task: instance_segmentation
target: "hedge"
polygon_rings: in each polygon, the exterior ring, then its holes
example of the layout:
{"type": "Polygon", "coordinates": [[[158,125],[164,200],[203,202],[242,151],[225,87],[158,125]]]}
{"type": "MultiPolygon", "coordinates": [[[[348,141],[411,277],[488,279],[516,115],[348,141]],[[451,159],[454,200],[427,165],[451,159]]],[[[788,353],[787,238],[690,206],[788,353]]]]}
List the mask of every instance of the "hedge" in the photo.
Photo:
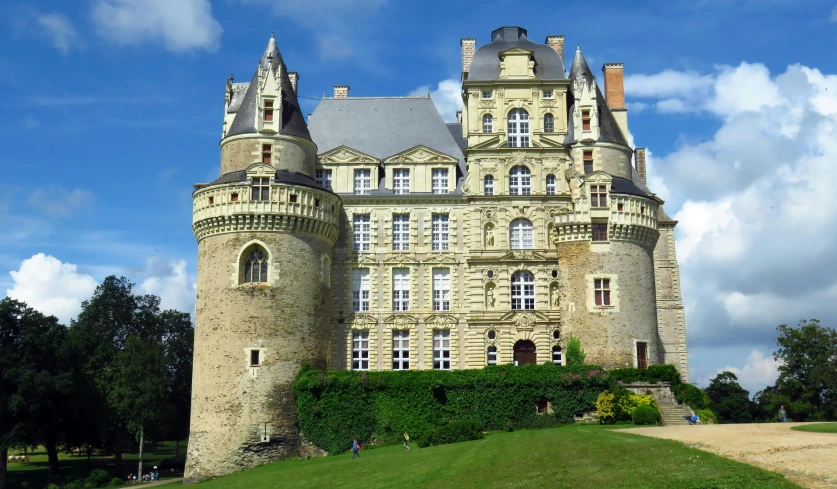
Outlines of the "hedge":
{"type": "Polygon", "coordinates": [[[553,365],[503,365],[476,369],[449,371],[392,371],[370,372],[346,371],[316,371],[304,366],[294,385],[299,427],[302,434],[313,443],[331,453],[340,453],[349,449],[353,437],[366,441],[375,436],[381,443],[398,443],[402,430],[416,438],[449,422],[471,420],[487,431],[547,426],[572,421],[576,414],[594,410],[597,396],[612,384],[610,376],[598,366],[561,367],[553,365]],[[537,414],[537,404],[541,400],[551,402],[552,414],[537,414]]]}

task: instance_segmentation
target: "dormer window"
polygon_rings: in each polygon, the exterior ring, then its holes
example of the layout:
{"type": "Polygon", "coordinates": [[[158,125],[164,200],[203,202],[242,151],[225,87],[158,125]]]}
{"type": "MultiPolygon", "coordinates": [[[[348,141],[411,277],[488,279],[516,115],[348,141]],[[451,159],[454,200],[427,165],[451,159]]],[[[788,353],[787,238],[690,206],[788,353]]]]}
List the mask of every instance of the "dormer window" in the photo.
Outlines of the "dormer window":
{"type": "Polygon", "coordinates": [[[590,190],[591,194],[591,207],[596,208],[602,208],[607,207],[607,185],[592,185],[590,190]]]}
{"type": "Polygon", "coordinates": [[[262,163],[268,164],[272,164],[272,144],[262,144],[262,163]]]}
{"type": "Polygon", "coordinates": [[[553,90],[544,90],[543,93],[543,98],[552,98],[553,96],[553,90]]]}
{"type": "Polygon", "coordinates": [[[582,130],[585,131],[590,131],[591,129],[591,121],[590,110],[582,110],[582,130]]]}
{"type": "Polygon", "coordinates": [[[275,104],[273,100],[264,100],[263,119],[265,121],[273,121],[274,109],[273,105],[275,104]]]}
{"type": "Polygon", "coordinates": [[[252,180],[252,188],[251,201],[268,201],[270,192],[269,177],[254,177],[252,180]]]}

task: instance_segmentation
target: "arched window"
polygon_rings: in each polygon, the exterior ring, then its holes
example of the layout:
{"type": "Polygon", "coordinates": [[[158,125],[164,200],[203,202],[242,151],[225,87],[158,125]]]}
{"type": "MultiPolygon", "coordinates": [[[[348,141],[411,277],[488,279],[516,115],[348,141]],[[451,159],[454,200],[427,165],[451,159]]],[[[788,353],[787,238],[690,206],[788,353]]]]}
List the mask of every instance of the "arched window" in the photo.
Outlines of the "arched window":
{"type": "Polygon", "coordinates": [[[497,365],[497,348],[494,346],[489,346],[487,350],[487,365],[497,365]]]}
{"type": "Polygon", "coordinates": [[[261,283],[268,282],[268,256],[264,249],[258,246],[254,246],[245,254],[243,283],[261,283]]]}
{"type": "Polygon", "coordinates": [[[554,174],[550,174],[546,176],[546,195],[556,195],[556,178],[554,174]]]}
{"type": "Polygon", "coordinates": [[[558,365],[563,365],[563,359],[562,348],[558,345],[552,346],[552,363],[558,365]]]}
{"type": "Polygon", "coordinates": [[[519,271],[512,274],[511,285],[512,310],[535,310],[535,290],[534,277],[530,272],[524,271],[519,271]]]}
{"type": "Polygon", "coordinates": [[[486,175],[484,178],[484,195],[489,196],[494,195],[494,179],[492,175],[486,175]]]}
{"type": "Polygon", "coordinates": [[[521,218],[513,220],[510,226],[510,249],[534,249],[533,236],[533,225],[529,220],[521,218]]]}
{"type": "Polygon", "coordinates": [[[509,190],[511,195],[531,195],[531,174],[529,169],[524,166],[520,165],[512,168],[509,175],[509,190]]]}
{"type": "Polygon", "coordinates": [[[543,131],[549,133],[555,132],[554,131],[554,119],[552,114],[546,114],[544,115],[543,124],[543,131]]]}
{"type": "Polygon", "coordinates": [[[521,109],[514,109],[509,113],[508,120],[508,147],[530,147],[529,115],[525,110],[521,109]]]}
{"type": "Polygon", "coordinates": [[[483,133],[485,133],[489,134],[493,132],[493,117],[489,114],[485,114],[482,119],[483,127],[483,133]]]}

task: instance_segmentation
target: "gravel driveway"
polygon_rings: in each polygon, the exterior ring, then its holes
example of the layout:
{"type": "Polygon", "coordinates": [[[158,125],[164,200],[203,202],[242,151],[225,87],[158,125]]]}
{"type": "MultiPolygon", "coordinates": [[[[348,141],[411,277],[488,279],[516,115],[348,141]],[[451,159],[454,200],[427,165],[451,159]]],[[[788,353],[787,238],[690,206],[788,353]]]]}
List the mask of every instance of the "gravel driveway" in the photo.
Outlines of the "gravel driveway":
{"type": "Polygon", "coordinates": [[[618,431],[646,436],[676,440],[690,446],[786,475],[789,479],[804,487],[818,489],[837,489],[837,434],[792,431],[791,427],[809,423],[768,423],[764,424],[745,424],[678,426],[632,428],[618,431]]]}

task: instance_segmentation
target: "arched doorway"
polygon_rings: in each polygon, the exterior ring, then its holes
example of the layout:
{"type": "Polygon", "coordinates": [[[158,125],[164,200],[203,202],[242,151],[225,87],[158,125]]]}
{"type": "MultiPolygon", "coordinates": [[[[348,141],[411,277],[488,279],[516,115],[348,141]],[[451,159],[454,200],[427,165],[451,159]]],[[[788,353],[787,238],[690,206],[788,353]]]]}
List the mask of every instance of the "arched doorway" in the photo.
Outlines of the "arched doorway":
{"type": "Polygon", "coordinates": [[[514,344],[514,362],[516,366],[528,364],[536,364],[536,348],[533,342],[529,340],[520,340],[514,344]]]}

